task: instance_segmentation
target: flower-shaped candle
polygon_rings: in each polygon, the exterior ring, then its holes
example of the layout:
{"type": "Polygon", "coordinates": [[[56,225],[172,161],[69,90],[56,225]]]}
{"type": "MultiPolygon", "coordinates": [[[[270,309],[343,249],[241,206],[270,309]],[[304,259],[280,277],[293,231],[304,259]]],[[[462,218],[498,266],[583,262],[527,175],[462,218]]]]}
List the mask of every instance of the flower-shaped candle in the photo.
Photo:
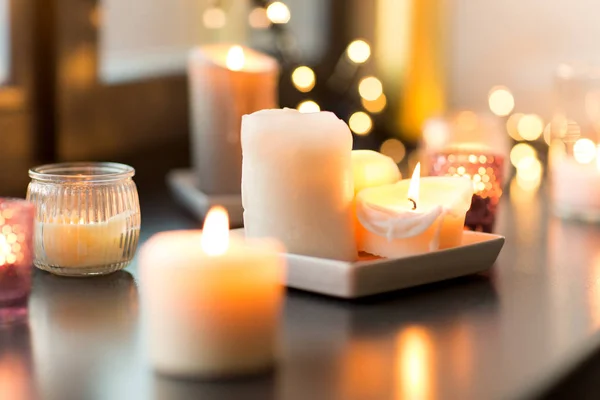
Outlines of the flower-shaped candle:
{"type": "Polygon", "coordinates": [[[470,206],[473,189],[471,181],[465,178],[445,177],[432,177],[420,178],[420,165],[417,165],[411,179],[388,185],[365,189],[358,194],[356,201],[356,210],[358,219],[366,232],[360,237],[359,250],[382,257],[399,257],[423,253],[457,246],[461,244],[465,215],[470,206]]]}

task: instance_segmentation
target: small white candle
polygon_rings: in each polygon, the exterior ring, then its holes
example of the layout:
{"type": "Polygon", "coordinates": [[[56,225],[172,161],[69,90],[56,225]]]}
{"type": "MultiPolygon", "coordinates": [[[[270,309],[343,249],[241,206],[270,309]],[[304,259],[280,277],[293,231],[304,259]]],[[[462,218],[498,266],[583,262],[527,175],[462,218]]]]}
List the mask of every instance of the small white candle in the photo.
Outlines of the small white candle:
{"type": "Polygon", "coordinates": [[[403,180],[395,184],[381,186],[362,190],[357,197],[357,216],[365,231],[360,237],[359,250],[382,257],[399,257],[423,253],[457,246],[461,244],[465,215],[470,206],[473,189],[471,181],[465,178],[439,177],[419,178],[420,166],[418,163],[411,180],[403,180]]]}
{"type": "Polygon", "coordinates": [[[248,237],[275,237],[282,241],[290,253],[340,260],[355,260],[358,256],[355,239],[353,209],[353,177],[351,157],[352,135],[347,125],[330,112],[304,113],[289,109],[277,110],[264,110],[242,117],[243,172],[242,179],[242,198],[245,230],[248,237]]]}
{"type": "Polygon", "coordinates": [[[222,377],[260,372],[272,366],[275,358],[276,335],[282,302],[284,265],[281,246],[270,240],[245,240],[229,236],[227,214],[221,207],[209,211],[202,231],[177,231],[160,233],[152,237],[141,249],[140,257],[142,301],[148,324],[150,355],[152,363],[159,372],[176,376],[222,377]]]}
{"type": "Polygon", "coordinates": [[[242,115],[266,108],[273,108],[277,106],[278,63],[274,58],[248,48],[223,44],[217,44],[196,48],[190,53],[188,67],[190,89],[192,157],[199,180],[199,188],[207,194],[240,194],[241,168],[240,124],[242,115]]]}

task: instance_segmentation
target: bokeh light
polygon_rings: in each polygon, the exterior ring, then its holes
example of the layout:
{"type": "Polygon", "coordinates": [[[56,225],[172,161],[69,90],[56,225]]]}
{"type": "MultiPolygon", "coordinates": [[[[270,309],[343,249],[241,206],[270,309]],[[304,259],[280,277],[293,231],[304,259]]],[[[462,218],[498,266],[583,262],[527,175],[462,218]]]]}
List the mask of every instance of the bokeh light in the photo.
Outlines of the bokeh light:
{"type": "Polygon", "coordinates": [[[515,104],[513,95],[507,88],[502,86],[492,88],[490,92],[488,99],[490,109],[495,115],[500,116],[506,116],[510,114],[514,108],[515,104]]]}
{"type": "Polygon", "coordinates": [[[517,129],[520,136],[525,140],[532,141],[538,139],[542,133],[544,129],[544,123],[541,117],[535,114],[526,114],[520,118],[517,125],[517,129]]]}
{"type": "Polygon", "coordinates": [[[267,7],[266,12],[268,19],[274,24],[285,24],[290,21],[291,15],[289,9],[286,4],[281,2],[277,1],[272,3],[267,7]]]}
{"type": "Polygon", "coordinates": [[[366,135],[371,131],[372,127],[372,121],[369,115],[364,112],[361,111],[353,113],[350,117],[349,122],[349,126],[352,131],[358,135],[366,135]]]}
{"type": "Polygon", "coordinates": [[[249,14],[248,18],[250,26],[255,29],[266,29],[272,24],[267,16],[266,9],[262,7],[255,7],[249,14]]]}
{"type": "Polygon", "coordinates": [[[530,145],[526,143],[518,143],[511,149],[510,154],[510,161],[513,166],[517,167],[522,160],[528,158],[537,158],[537,154],[535,149],[530,145]]]}
{"type": "Polygon", "coordinates": [[[403,143],[399,140],[394,138],[386,139],[382,144],[380,148],[380,153],[381,153],[393,159],[395,163],[400,163],[404,158],[406,154],[406,149],[403,143]]]}
{"type": "Polygon", "coordinates": [[[380,96],[375,100],[371,101],[361,98],[361,102],[363,107],[368,111],[375,114],[379,113],[383,111],[387,103],[387,99],[384,93],[380,96]]]}
{"type": "Polygon", "coordinates": [[[222,8],[218,7],[208,7],[203,13],[203,22],[204,26],[208,29],[219,29],[224,27],[226,23],[226,14],[222,8]]]}
{"type": "Polygon", "coordinates": [[[517,141],[519,141],[523,140],[523,139],[519,133],[518,129],[518,125],[520,120],[524,115],[523,113],[516,113],[514,114],[513,114],[507,119],[506,124],[506,128],[508,133],[510,137],[517,141]]]}
{"type": "Polygon", "coordinates": [[[297,106],[297,110],[302,113],[312,113],[319,112],[320,110],[320,106],[315,102],[311,100],[307,100],[302,102],[297,106]]]}
{"type": "Polygon", "coordinates": [[[360,64],[366,62],[369,58],[371,54],[371,50],[369,44],[363,40],[358,39],[350,43],[347,48],[347,55],[350,60],[355,63],[360,64]]]}
{"type": "Polygon", "coordinates": [[[306,66],[298,66],[293,72],[291,76],[292,81],[296,89],[302,92],[308,92],[313,89],[316,83],[316,76],[313,70],[306,66]]]}
{"type": "Polygon", "coordinates": [[[595,143],[591,140],[587,138],[580,138],[574,143],[573,148],[573,156],[577,162],[583,164],[587,164],[593,161],[596,156],[596,147],[595,143]]]}
{"type": "Polygon", "coordinates": [[[543,174],[543,167],[540,161],[534,157],[526,157],[519,162],[517,166],[516,182],[520,188],[529,191],[535,191],[540,185],[543,174]]]}
{"type": "Polygon", "coordinates": [[[361,80],[359,84],[358,89],[360,96],[366,100],[370,101],[374,101],[380,97],[383,93],[383,86],[380,80],[373,76],[369,76],[361,80]]]}

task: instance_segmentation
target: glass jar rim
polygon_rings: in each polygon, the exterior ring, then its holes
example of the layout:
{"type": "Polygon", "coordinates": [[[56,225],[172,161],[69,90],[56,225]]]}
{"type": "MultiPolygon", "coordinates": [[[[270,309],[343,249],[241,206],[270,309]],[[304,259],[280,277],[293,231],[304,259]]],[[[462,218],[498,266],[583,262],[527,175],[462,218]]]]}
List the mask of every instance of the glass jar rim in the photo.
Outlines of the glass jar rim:
{"type": "Polygon", "coordinates": [[[36,181],[63,183],[70,182],[88,182],[90,183],[115,181],[133,177],[135,173],[135,169],[129,165],[112,162],[66,162],[62,163],[47,164],[34,167],[29,170],[29,176],[36,181]]]}

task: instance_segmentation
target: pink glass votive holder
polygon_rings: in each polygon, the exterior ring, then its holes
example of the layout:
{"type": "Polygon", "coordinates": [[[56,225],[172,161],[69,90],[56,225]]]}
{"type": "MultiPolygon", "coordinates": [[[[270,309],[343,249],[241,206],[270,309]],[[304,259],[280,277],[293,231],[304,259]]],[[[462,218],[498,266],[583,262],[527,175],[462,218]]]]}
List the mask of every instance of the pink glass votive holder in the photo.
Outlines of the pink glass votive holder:
{"type": "Polygon", "coordinates": [[[474,191],[470,210],[466,213],[465,226],[471,230],[491,233],[493,230],[499,201],[502,194],[504,169],[504,157],[500,155],[461,149],[436,152],[430,156],[430,174],[434,176],[464,176],[469,178],[473,181],[474,191]]]}
{"type": "Polygon", "coordinates": [[[9,198],[0,198],[0,324],[19,320],[27,316],[27,305],[31,288],[31,282],[33,250],[33,230],[34,206],[26,200],[9,198]]]}

